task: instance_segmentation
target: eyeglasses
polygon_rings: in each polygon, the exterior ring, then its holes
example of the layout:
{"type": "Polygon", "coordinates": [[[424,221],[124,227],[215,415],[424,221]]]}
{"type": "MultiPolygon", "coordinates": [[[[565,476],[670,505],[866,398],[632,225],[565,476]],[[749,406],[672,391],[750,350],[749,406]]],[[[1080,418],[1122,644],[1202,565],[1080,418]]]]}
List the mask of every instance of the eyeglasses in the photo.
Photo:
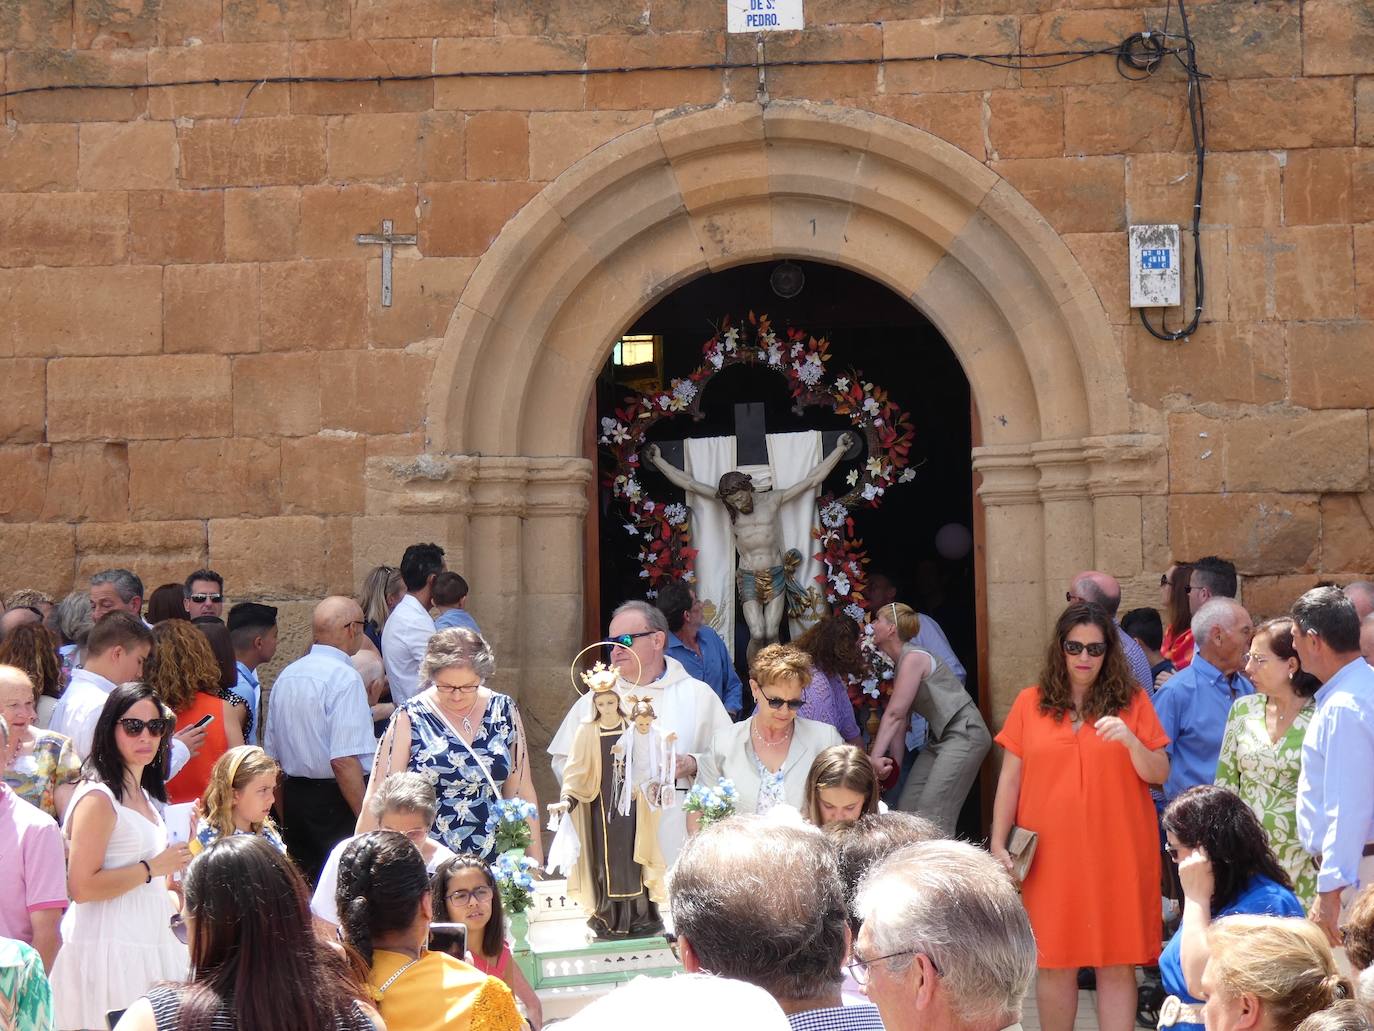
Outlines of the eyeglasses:
{"type": "Polygon", "coordinates": [[[345,631],[350,630],[354,627],[364,628],[366,624],[363,620],[348,621],[344,626],[345,631]]]}
{"type": "Polygon", "coordinates": [[[414,844],[419,845],[428,837],[428,832],[426,828],[418,828],[410,830],[396,832],[402,834],[414,844]]]}
{"type": "Polygon", "coordinates": [[[908,955],[925,955],[936,975],[943,976],[938,964],[928,953],[913,949],[892,953],[866,960],[861,959],[855,952],[854,959],[845,966],[856,983],[861,986],[867,985],[870,977],[870,967],[874,964],[890,959],[908,955]]]}
{"type": "Polygon", "coordinates": [[[172,720],[164,718],[157,718],[150,720],[144,720],[136,718],[123,718],[116,721],[130,737],[137,737],[147,730],[157,737],[161,736],[174,725],[172,720]]]}
{"type": "Polygon", "coordinates": [[[1161,574],[1159,584],[1162,587],[1168,586],[1172,586],[1172,582],[1168,578],[1167,574],[1161,574]]]}
{"type": "Polygon", "coordinates": [[[169,929],[174,936],[181,944],[187,945],[189,936],[189,928],[182,914],[178,912],[172,915],[169,922],[169,929]]]}
{"type": "Polygon", "coordinates": [[[1243,657],[1247,664],[1252,663],[1257,666],[1261,666],[1269,661],[1269,658],[1253,652],[1247,652],[1243,657]]]}
{"type": "Polygon", "coordinates": [[[771,709],[778,710],[785,706],[793,712],[798,712],[805,704],[805,699],[786,700],[769,696],[760,689],[759,693],[763,698],[771,709]]]}
{"type": "Polygon", "coordinates": [[[1088,655],[1092,657],[1100,657],[1106,653],[1107,645],[1103,642],[1093,642],[1087,643],[1076,641],[1063,641],[1063,649],[1068,655],[1078,656],[1086,650],[1088,655]]]}
{"type": "Polygon", "coordinates": [[[1082,601],[1080,597],[1066,590],[1065,595],[1066,602],[1071,604],[1082,601]]]}
{"type": "Polygon", "coordinates": [[[208,594],[206,593],[194,593],[189,596],[189,600],[195,603],[202,604],[208,602],[212,602],[217,604],[223,602],[223,595],[219,593],[208,594]]]}
{"type": "Polygon", "coordinates": [[[476,902],[480,904],[489,903],[493,897],[493,892],[491,888],[486,886],[481,886],[472,890],[458,889],[446,895],[446,899],[459,905],[466,905],[470,902],[476,902]]]}
{"type": "Polygon", "coordinates": [[[609,642],[614,645],[628,649],[632,647],[635,639],[650,636],[658,631],[648,630],[641,632],[623,634],[615,637],[609,638],[609,642]]]}
{"type": "Polygon", "coordinates": [[[441,684],[437,682],[433,683],[437,692],[451,695],[460,694],[470,694],[480,689],[484,684],[484,680],[480,679],[475,682],[456,685],[441,684]]]}

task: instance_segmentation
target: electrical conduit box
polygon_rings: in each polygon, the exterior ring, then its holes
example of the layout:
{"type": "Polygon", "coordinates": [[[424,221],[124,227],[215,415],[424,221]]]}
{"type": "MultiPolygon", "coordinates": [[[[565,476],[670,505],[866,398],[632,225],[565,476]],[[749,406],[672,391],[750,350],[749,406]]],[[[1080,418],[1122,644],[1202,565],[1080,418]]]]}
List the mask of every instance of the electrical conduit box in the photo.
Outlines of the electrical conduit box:
{"type": "Polygon", "coordinates": [[[1135,225],[1129,227],[1129,258],[1130,304],[1132,308],[1174,307],[1181,303],[1181,233],[1178,225],[1135,225]]]}

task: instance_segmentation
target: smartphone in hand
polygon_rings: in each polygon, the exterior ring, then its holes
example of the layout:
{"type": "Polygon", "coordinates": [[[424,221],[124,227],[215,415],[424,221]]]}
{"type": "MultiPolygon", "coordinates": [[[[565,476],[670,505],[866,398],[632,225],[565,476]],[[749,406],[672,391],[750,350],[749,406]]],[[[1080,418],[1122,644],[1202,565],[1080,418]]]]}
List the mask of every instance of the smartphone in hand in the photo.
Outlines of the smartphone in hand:
{"type": "Polygon", "coordinates": [[[466,945],[467,929],[463,923],[431,923],[428,947],[431,951],[444,952],[460,960],[465,960],[467,949],[466,945]]]}

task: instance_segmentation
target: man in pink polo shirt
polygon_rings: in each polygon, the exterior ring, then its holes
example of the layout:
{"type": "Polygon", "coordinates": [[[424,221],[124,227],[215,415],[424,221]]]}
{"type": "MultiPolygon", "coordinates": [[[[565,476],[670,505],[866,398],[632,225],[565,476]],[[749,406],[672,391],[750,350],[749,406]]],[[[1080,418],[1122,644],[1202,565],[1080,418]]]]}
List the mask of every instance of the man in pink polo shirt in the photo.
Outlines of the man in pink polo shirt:
{"type": "MultiPolygon", "coordinates": [[[[0,869],[6,870],[6,889],[0,892],[0,936],[20,940],[32,945],[41,956],[46,969],[50,972],[61,944],[59,924],[67,903],[65,851],[58,825],[50,816],[19,797],[0,779],[0,869]]],[[[8,767],[17,738],[12,743],[8,723],[0,715],[0,766],[8,767]]]]}

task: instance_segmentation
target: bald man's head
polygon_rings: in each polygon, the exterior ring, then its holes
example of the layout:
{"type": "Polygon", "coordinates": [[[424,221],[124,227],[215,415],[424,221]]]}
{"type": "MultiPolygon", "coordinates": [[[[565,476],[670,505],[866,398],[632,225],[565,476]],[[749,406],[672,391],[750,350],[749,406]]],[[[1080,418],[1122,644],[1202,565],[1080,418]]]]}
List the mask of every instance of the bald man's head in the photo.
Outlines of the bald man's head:
{"type": "Polygon", "coordinates": [[[1344,592],[1354,605],[1358,616],[1363,620],[1374,613],[1374,582],[1366,581],[1355,581],[1345,587],[1344,592]]]}
{"type": "Polygon", "coordinates": [[[1374,667],[1374,612],[1364,618],[1361,623],[1360,646],[1361,653],[1368,664],[1374,667]]]}
{"type": "Polygon", "coordinates": [[[314,610],[312,620],[312,632],[315,643],[336,647],[351,656],[357,651],[361,639],[364,616],[359,605],[354,599],[343,596],[330,596],[318,603],[314,610]]]}
{"type": "Polygon", "coordinates": [[[1078,573],[1071,582],[1069,592],[1072,598],[1099,605],[1114,617],[1120,605],[1121,593],[1119,582],[1109,574],[1091,570],[1078,573]]]}

